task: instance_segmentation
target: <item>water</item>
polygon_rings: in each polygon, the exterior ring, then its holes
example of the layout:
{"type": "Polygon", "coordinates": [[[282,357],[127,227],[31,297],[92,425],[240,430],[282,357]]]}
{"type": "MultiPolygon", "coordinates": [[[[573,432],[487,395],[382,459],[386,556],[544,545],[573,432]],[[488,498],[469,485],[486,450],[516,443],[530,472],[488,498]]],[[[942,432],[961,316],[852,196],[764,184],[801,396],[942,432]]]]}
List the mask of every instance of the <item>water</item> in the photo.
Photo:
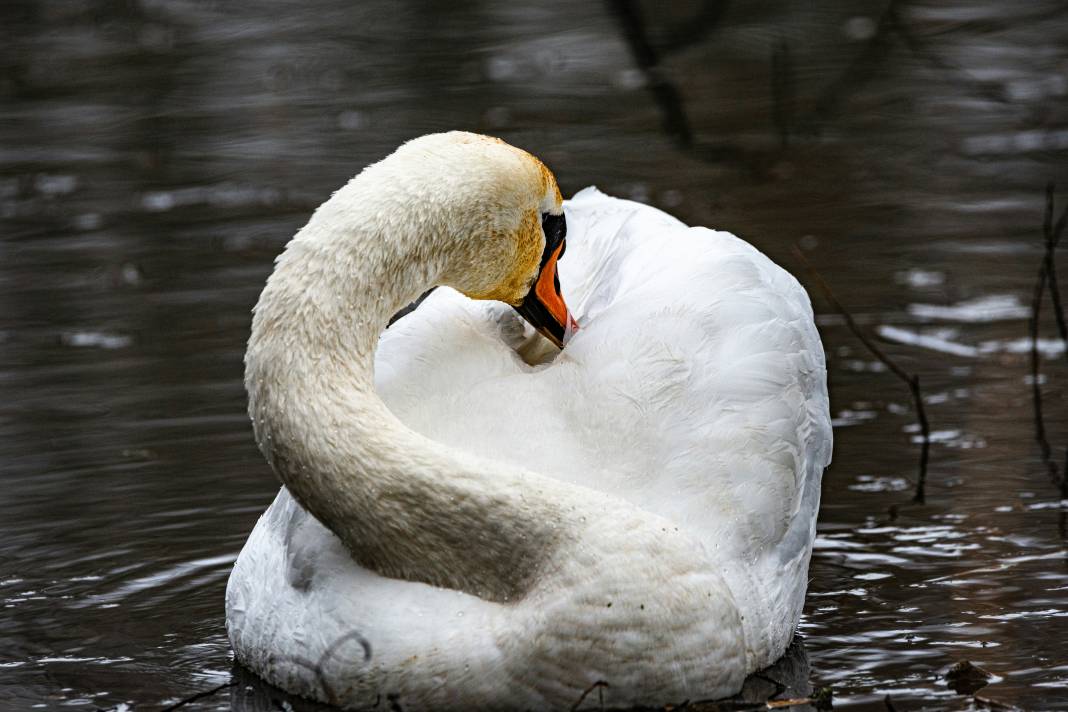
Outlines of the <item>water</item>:
{"type": "MultiPolygon", "coordinates": [[[[0,707],[153,708],[233,680],[237,683],[197,703],[201,708],[271,709],[283,697],[233,667],[223,625],[223,590],[232,560],[277,487],[254,446],[244,411],[241,358],[252,306],[276,253],[317,204],[354,172],[413,135],[456,127],[494,133],[545,158],[568,194],[588,184],[662,207],[690,222],[733,230],[797,273],[796,243],[901,366],[920,375],[934,435],[926,506],[909,505],[919,450],[907,392],[852,336],[826,303],[817,298],[837,424],[835,461],[828,471],[801,646],[776,672],[834,688],[837,707],[880,710],[888,693],[898,709],[968,707],[940,678],[952,663],[967,658],[996,676],[979,695],[1036,710],[1068,707],[1068,568],[1065,515],[1033,440],[1026,337],[1030,297],[1041,256],[1044,184],[1056,180],[1068,202],[1068,17],[1060,2],[1031,2],[887,3],[681,3],[669,10],[646,4],[642,36],[662,58],[660,73],[683,99],[684,124],[670,102],[659,105],[611,6],[596,3],[452,4],[265,1],[252,6],[205,1],[104,3],[57,0],[6,4],[0,12],[8,37],[0,54],[0,216],[4,222],[0,273],[0,707]]],[[[1043,323],[1047,425],[1058,458],[1068,443],[1065,362],[1051,323],[1043,323]]]]}

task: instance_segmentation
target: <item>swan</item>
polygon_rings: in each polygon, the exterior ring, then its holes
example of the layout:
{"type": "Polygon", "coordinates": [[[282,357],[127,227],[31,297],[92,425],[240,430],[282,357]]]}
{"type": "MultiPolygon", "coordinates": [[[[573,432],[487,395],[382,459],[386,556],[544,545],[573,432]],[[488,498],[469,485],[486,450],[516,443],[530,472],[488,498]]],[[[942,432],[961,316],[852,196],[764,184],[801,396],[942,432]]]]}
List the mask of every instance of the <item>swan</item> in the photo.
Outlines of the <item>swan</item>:
{"type": "Polygon", "coordinates": [[[655,706],[737,693],[747,674],[772,664],[789,646],[804,600],[823,470],[832,455],[825,361],[808,297],[796,280],[747,243],[728,233],[690,227],[654,208],[585,189],[564,204],[553,174],[534,156],[494,138],[452,131],[414,139],[360,173],[320,206],[279,257],[256,306],[245,360],[249,410],[257,443],[284,487],[255,527],[234,565],[226,593],[226,624],[236,660],[266,680],[293,693],[348,708],[451,709],[569,709],[594,685],[608,706],[655,706]],[[393,315],[435,286],[418,308],[386,327],[393,315]]]}

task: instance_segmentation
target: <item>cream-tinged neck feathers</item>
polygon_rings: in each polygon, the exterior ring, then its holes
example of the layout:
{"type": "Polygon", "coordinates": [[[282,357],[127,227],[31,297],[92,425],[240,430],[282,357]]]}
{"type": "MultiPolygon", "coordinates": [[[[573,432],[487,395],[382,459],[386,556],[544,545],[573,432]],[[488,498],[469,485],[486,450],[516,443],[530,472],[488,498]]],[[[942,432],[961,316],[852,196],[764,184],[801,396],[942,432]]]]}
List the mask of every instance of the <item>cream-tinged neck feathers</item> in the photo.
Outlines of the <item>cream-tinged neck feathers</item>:
{"type": "Polygon", "coordinates": [[[559,483],[444,447],[411,431],[393,416],[373,391],[373,365],[376,343],[390,316],[434,285],[450,285],[472,297],[519,303],[536,275],[543,244],[540,214],[561,212],[560,194],[551,175],[538,160],[502,142],[471,134],[453,133],[418,138],[357,176],[320,207],[279,258],[256,307],[246,359],[246,384],[257,441],[276,473],[302,505],[334,532],[361,564],[384,575],[463,590],[491,600],[506,600],[526,591],[543,560],[553,552],[557,527],[564,516],[559,483]]]}

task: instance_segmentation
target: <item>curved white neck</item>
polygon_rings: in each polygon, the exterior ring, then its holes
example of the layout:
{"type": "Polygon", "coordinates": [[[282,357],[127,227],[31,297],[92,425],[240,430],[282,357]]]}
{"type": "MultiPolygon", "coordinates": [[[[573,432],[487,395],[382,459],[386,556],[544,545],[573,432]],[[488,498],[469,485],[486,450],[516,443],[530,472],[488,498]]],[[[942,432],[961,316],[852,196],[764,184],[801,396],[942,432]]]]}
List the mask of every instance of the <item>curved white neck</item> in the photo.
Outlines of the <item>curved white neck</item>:
{"type": "Polygon", "coordinates": [[[463,590],[491,600],[509,600],[527,591],[539,566],[552,551],[562,510],[559,498],[546,491],[547,479],[450,449],[412,432],[392,415],[374,391],[374,353],[380,333],[391,315],[441,280],[449,266],[448,245],[429,239],[444,229],[429,212],[410,220],[396,220],[397,211],[364,173],[353,180],[317,211],[284,251],[257,304],[246,359],[246,387],[257,441],[277,475],[304,507],[336,534],[361,564],[384,575],[463,590]]]}

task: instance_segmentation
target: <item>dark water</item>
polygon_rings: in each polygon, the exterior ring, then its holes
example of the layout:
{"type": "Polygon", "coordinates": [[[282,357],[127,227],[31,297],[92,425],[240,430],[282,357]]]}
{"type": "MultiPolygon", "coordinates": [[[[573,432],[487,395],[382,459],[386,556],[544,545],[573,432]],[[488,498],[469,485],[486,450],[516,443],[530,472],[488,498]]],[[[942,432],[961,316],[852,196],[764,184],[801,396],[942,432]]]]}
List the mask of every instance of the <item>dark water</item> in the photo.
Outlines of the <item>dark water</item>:
{"type": "MultiPolygon", "coordinates": [[[[934,435],[926,506],[909,505],[919,452],[907,393],[818,298],[837,420],[835,461],[827,474],[801,649],[788,662],[815,686],[833,685],[838,707],[881,709],[888,693],[897,709],[959,709],[980,704],[949,690],[940,675],[955,661],[969,659],[997,676],[979,695],[1030,709],[1068,708],[1068,569],[1065,512],[1034,445],[1026,338],[1030,296],[1042,254],[1043,185],[1057,180],[1068,202],[1068,10],[1060,2],[692,2],[644,7],[641,27],[603,3],[260,2],[43,0],[5,3],[0,11],[0,219],[0,707],[155,708],[231,680],[232,664],[223,624],[223,590],[232,560],[277,487],[255,448],[244,412],[241,357],[251,309],[276,253],[317,204],[358,169],[414,135],[457,127],[494,133],[545,158],[568,194],[588,184],[662,207],[690,222],[733,230],[797,273],[796,243],[901,366],[920,375],[934,435]]],[[[1044,364],[1047,425],[1058,458],[1068,442],[1064,347],[1051,339],[1044,364]]],[[[275,710],[281,697],[244,676],[198,706],[275,710]]]]}

